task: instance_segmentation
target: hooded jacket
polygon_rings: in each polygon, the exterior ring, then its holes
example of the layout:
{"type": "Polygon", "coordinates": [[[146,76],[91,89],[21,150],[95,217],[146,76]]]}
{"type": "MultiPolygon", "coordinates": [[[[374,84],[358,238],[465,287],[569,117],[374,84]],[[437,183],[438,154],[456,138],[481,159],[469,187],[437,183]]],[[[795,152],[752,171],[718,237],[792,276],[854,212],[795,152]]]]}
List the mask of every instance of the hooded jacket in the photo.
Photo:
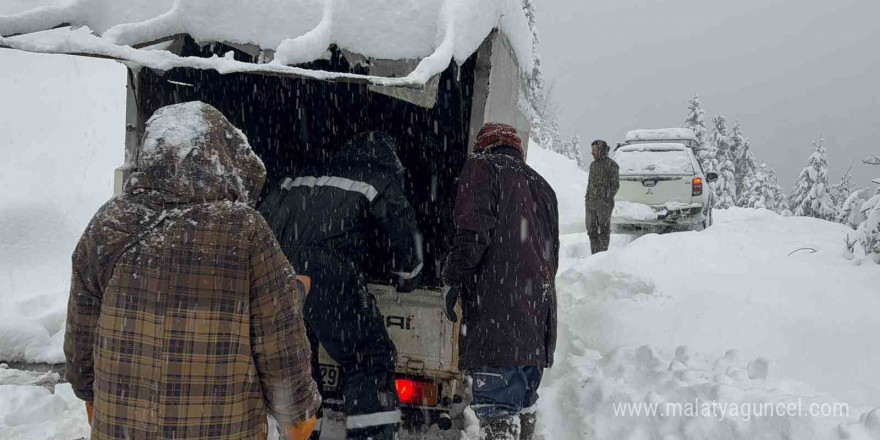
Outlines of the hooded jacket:
{"type": "Polygon", "coordinates": [[[608,151],[600,151],[599,156],[590,164],[588,188],[585,198],[588,205],[593,201],[600,201],[610,203],[613,207],[613,201],[616,194],[619,189],[619,167],[616,162],[608,156],[608,151]]]}
{"type": "Polygon", "coordinates": [[[380,245],[391,250],[390,271],[399,280],[413,280],[419,278],[422,266],[421,237],[416,224],[415,213],[404,193],[404,169],[397,156],[393,139],[384,132],[366,132],[347,142],[332,158],[328,165],[308,168],[298,176],[285,178],[278,189],[269,195],[260,208],[281,243],[282,248],[299,270],[307,274],[319,275],[315,271],[328,271],[334,275],[355,272],[363,280],[370,265],[371,249],[375,249],[380,237],[388,241],[380,245]]]}
{"type": "Polygon", "coordinates": [[[77,396],[96,404],[91,439],[244,439],[267,438],[267,413],[271,413],[282,426],[291,426],[315,414],[321,402],[310,374],[310,352],[304,330],[301,299],[292,270],[265,221],[252,207],[263,185],[266,171],[244,136],[210,105],[194,102],[161,108],[148,120],[141,149],[123,194],[110,200],[94,216],[75,249],[64,349],[67,360],[66,374],[77,396]]]}
{"type": "Polygon", "coordinates": [[[443,279],[448,286],[461,287],[463,326],[460,341],[462,368],[525,366],[551,367],[555,348],[557,308],[555,286],[559,245],[557,199],[554,191],[540,175],[526,164],[520,150],[506,146],[497,146],[469,158],[461,174],[454,212],[457,233],[444,267],[443,279]]]}

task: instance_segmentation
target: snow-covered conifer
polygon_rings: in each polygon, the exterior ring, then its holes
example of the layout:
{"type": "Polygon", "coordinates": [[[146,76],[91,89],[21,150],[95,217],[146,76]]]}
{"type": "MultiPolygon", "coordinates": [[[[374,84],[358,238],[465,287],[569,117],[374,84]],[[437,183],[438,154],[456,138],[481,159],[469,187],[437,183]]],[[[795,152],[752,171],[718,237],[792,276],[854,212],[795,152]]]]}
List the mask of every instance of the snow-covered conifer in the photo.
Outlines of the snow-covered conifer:
{"type": "Polygon", "coordinates": [[[852,228],[857,229],[862,222],[867,219],[864,213],[860,210],[865,203],[874,193],[871,189],[865,188],[852,192],[844,201],[840,207],[836,221],[852,228]]]}
{"type": "MultiPolygon", "coordinates": [[[[865,218],[858,227],[856,237],[863,247],[866,254],[880,254],[880,177],[872,181],[878,185],[873,197],[863,203],[859,211],[865,218]]],[[[862,161],[866,164],[880,166],[880,155],[876,156],[862,161]]]]}
{"type": "Polygon", "coordinates": [[[849,168],[844,174],[839,182],[831,187],[830,192],[833,199],[838,210],[842,209],[843,204],[852,193],[856,191],[856,186],[853,181],[852,168],[851,164],[849,168]]]}
{"type": "Polygon", "coordinates": [[[771,182],[769,173],[766,164],[762,164],[755,173],[748,175],[744,177],[742,191],[737,202],[737,206],[751,208],[759,208],[775,210],[776,204],[774,189],[774,182],[771,182]]]}
{"type": "MultiPolygon", "coordinates": [[[[730,139],[731,145],[731,149],[734,159],[736,186],[736,191],[739,196],[744,192],[744,183],[746,179],[753,176],[760,171],[760,167],[751,149],[750,140],[744,136],[740,122],[736,121],[731,131],[730,139]]],[[[766,172],[764,177],[766,180],[766,172]]]]}
{"type": "Polygon", "coordinates": [[[705,113],[698,95],[694,95],[689,103],[687,116],[682,124],[682,128],[688,128],[694,131],[698,145],[695,152],[698,160],[706,167],[706,165],[703,161],[706,155],[705,150],[709,147],[708,142],[708,134],[705,122],[705,113]]]}
{"type": "Polygon", "coordinates": [[[830,187],[828,183],[826,151],[824,147],[824,139],[820,137],[819,141],[813,143],[815,150],[809,158],[807,167],[802,170],[788,202],[794,215],[812,217],[832,221],[836,218],[837,211],[832,197],[830,193],[830,187]]]}
{"type": "Polygon", "coordinates": [[[775,171],[772,167],[767,166],[765,170],[770,188],[770,192],[772,195],[772,207],[767,207],[770,209],[781,214],[785,211],[790,211],[787,197],[778,181],[778,178],[775,171]]]}
{"type": "MultiPolygon", "coordinates": [[[[735,167],[730,136],[727,130],[725,117],[719,113],[713,120],[713,130],[710,142],[715,155],[714,168],[718,174],[718,180],[713,187],[716,197],[715,207],[723,209],[735,206],[737,198],[736,185],[735,167]]],[[[714,162],[709,156],[709,163],[714,162]]]]}

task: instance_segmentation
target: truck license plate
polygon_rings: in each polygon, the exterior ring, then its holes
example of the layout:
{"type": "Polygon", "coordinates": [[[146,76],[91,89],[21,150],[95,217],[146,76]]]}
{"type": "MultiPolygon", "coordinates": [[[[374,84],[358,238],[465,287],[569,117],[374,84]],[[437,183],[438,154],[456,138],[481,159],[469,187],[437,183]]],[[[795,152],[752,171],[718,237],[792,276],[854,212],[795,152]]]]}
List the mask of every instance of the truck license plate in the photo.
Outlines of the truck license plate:
{"type": "Polygon", "coordinates": [[[340,379],[340,374],[339,369],[337,366],[321,364],[320,366],[323,388],[326,391],[334,391],[338,388],[340,379]]]}

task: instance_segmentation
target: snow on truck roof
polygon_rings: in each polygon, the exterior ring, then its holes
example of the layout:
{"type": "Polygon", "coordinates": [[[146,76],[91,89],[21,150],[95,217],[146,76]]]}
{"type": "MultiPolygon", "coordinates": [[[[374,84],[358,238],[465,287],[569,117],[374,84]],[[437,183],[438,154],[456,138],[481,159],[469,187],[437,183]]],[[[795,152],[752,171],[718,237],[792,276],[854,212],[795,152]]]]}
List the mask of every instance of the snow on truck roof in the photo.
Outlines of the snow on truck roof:
{"type": "Polygon", "coordinates": [[[222,73],[245,72],[296,76],[327,80],[348,79],[383,86],[423,87],[431,78],[444,71],[453,60],[460,64],[473,54],[495,28],[507,37],[523,71],[531,71],[533,40],[520,0],[252,0],[38,0],[0,5],[0,48],[11,48],[34,52],[95,56],[133,62],[146,67],[163,70],[179,67],[216,70],[222,73]],[[407,76],[395,78],[308,70],[292,66],[323,58],[331,45],[369,58],[387,60],[419,60],[418,65],[407,76]],[[269,61],[259,64],[236,61],[230,58],[181,57],[154,46],[186,33],[197,41],[255,46],[271,56],[269,61]],[[71,28],[64,31],[40,32],[60,27],[71,28]]]}
{"type": "Polygon", "coordinates": [[[692,174],[694,170],[688,148],[682,144],[672,143],[652,143],[650,144],[636,144],[624,146],[616,151],[613,159],[618,163],[620,175],[663,174],[677,175],[682,174],[692,174]]]}
{"type": "Polygon", "coordinates": [[[627,142],[634,142],[650,140],[654,141],[661,140],[687,140],[696,141],[696,137],[693,130],[685,128],[668,128],[664,129],[633,130],[627,133],[625,140],[627,142]]]}
{"type": "Polygon", "coordinates": [[[654,152],[673,151],[687,151],[688,149],[685,145],[678,143],[647,143],[643,144],[630,144],[620,147],[616,152],[645,152],[650,151],[654,152]]]}

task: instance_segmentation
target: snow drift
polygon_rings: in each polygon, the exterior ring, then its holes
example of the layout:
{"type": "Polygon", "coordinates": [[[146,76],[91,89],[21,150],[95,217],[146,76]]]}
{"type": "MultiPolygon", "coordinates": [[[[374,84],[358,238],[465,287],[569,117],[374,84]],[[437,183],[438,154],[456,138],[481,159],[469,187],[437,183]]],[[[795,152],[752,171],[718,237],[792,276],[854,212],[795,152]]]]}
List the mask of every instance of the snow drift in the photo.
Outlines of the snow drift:
{"type": "MultiPolygon", "coordinates": [[[[880,412],[862,404],[878,405],[880,396],[875,367],[880,361],[874,347],[880,328],[878,322],[880,273],[875,265],[849,261],[843,258],[848,227],[811,218],[783,217],[766,210],[732,209],[716,211],[716,225],[704,231],[630,237],[614,234],[610,252],[590,257],[588,237],[582,233],[562,236],[561,265],[557,281],[560,326],[556,365],[546,373],[540,400],[541,430],[551,439],[672,439],[837,438],[880,439],[880,412]],[[849,414],[833,417],[733,417],[720,421],[711,417],[615,416],[615,403],[688,403],[697,399],[732,404],[760,403],[818,405],[845,403],[849,414]]],[[[569,195],[587,176],[559,172],[566,158],[532,145],[528,162],[551,181],[560,196],[560,219],[582,215],[582,191],[569,195]]]]}

